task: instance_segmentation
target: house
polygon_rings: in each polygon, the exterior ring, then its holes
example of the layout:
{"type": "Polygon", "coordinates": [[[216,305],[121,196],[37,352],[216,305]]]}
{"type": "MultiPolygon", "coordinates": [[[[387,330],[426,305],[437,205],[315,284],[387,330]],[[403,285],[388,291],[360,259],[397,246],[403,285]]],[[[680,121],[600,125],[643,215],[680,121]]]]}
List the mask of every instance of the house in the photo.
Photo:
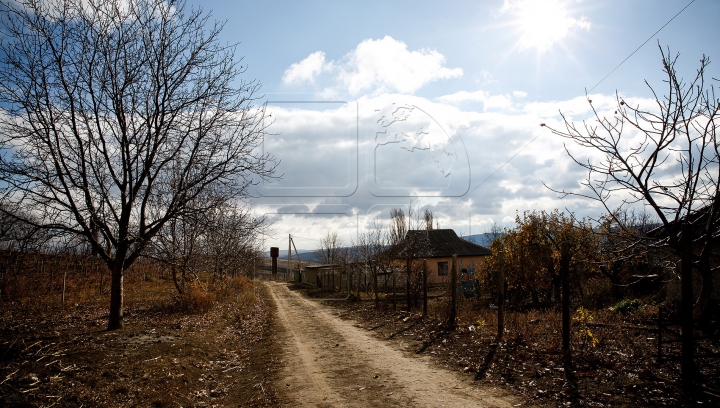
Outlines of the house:
{"type": "Polygon", "coordinates": [[[431,230],[412,230],[408,231],[405,238],[399,245],[402,249],[395,255],[395,259],[407,259],[409,253],[414,260],[427,259],[428,263],[428,284],[438,284],[449,283],[452,264],[452,256],[457,255],[459,271],[472,274],[483,266],[486,257],[492,254],[489,249],[458,237],[453,229],[433,229],[431,230]]]}

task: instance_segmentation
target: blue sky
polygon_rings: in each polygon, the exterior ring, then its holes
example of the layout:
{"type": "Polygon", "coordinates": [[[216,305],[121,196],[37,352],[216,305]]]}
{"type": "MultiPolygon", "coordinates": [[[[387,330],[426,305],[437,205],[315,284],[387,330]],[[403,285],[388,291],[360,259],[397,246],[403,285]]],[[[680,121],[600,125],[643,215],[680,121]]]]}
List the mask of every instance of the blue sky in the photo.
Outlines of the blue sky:
{"type": "MultiPolygon", "coordinates": [[[[577,121],[591,117],[585,94],[690,1],[636,0],[612,1],[507,1],[443,2],[263,2],[189,1],[212,13],[215,19],[227,19],[222,41],[239,44],[237,53],[248,67],[243,79],[258,79],[275,121],[264,148],[281,160],[282,179],[259,187],[252,207],[272,219],[274,235],[266,244],[287,247],[287,233],[293,234],[299,247],[311,249],[325,232],[337,229],[347,242],[378,218],[386,218],[392,206],[428,206],[438,214],[440,227],[453,228],[460,234],[484,232],[494,221],[509,226],[517,211],[560,208],[584,216],[598,216],[601,210],[585,200],[560,199],[541,184],[574,189],[585,175],[568,160],[557,137],[538,126],[542,122],[559,124],[558,108],[577,121]],[[323,104],[308,101],[345,101],[323,104]]],[[[596,109],[612,110],[615,90],[643,106],[651,104],[645,79],[662,92],[662,73],[657,42],[681,55],[677,68],[687,79],[693,75],[702,54],[720,59],[719,1],[697,0],[591,92],[596,109]]],[[[711,64],[710,77],[720,78],[719,62],[711,64]]]]}

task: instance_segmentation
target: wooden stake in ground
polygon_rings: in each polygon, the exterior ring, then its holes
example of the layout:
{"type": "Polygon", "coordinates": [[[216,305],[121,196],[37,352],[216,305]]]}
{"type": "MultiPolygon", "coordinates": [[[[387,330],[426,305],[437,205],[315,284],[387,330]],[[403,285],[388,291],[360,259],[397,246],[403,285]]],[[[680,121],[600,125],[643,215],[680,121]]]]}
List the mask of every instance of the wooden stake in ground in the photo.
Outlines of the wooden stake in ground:
{"type": "Polygon", "coordinates": [[[411,303],[410,284],[411,262],[411,258],[409,254],[406,258],[406,296],[407,304],[406,309],[409,313],[411,310],[411,303]]]}
{"type": "Polygon", "coordinates": [[[393,310],[395,310],[397,309],[397,305],[396,286],[396,277],[394,272],[393,271],[392,277],[393,295],[392,300],[393,298],[393,310]]]}
{"type": "Polygon", "coordinates": [[[423,317],[427,317],[427,280],[428,264],[427,259],[424,259],[423,262],[423,317]]]}
{"type": "Polygon", "coordinates": [[[456,314],[457,292],[457,270],[458,266],[457,261],[457,255],[453,255],[452,258],[451,283],[450,284],[450,308],[447,326],[449,330],[454,330],[456,327],[456,314]]]}
{"type": "Polygon", "coordinates": [[[563,358],[566,371],[570,369],[572,365],[572,362],[570,350],[570,298],[569,275],[569,267],[570,259],[569,246],[567,242],[561,242],[561,260],[560,271],[562,286],[562,336],[563,358]]]}
{"type": "Polygon", "coordinates": [[[499,251],[498,254],[498,323],[498,329],[496,338],[496,342],[500,342],[502,340],[504,331],[504,323],[505,301],[505,288],[504,265],[504,251],[499,251]]]}

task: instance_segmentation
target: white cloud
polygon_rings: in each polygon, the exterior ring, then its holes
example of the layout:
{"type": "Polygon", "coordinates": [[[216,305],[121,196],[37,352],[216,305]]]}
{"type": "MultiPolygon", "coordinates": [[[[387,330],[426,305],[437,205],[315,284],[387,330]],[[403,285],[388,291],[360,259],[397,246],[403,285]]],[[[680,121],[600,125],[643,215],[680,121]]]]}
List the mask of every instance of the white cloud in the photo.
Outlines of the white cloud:
{"type": "Polygon", "coordinates": [[[407,46],[404,42],[396,40],[389,36],[379,40],[365,40],[358,45],[355,50],[346,56],[348,62],[343,68],[341,79],[352,94],[375,87],[393,90],[403,93],[412,93],[427,83],[440,79],[459,77],[464,74],[461,68],[445,68],[445,57],[435,50],[422,49],[415,51],[408,51],[407,46]]]}
{"type": "MultiPolygon", "coordinates": [[[[278,187],[290,186],[311,189],[325,185],[340,192],[348,182],[353,194],[311,198],[311,194],[282,197],[277,195],[260,199],[252,204],[306,205],[311,209],[319,203],[348,205],[360,215],[360,225],[369,225],[379,213],[386,217],[392,207],[406,207],[411,200],[415,203],[431,202],[443,213],[437,215],[442,227],[468,231],[471,217],[474,234],[495,222],[512,224],[516,212],[559,209],[573,211],[578,217],[597,216],[602,209],[594,207],[591,201],[570,197],[559,200],[557,194],[546,188],[543,182],[556,189],[580,191],[580,183],[588,174],[570,160],[563,147],[566,140],[538,125],[543,122],[562,129],[558,108],[580,126],[583,119],[593,121],[591,105],[585,96],[563,101],[541,103],[516,100],[517,94],[491,95],[484,91],[449,94],[442,100],[431,101],[421,97],[388,93],[357,98],[357,105],[321,112],[304,108],[273,111],[277,136],[269,137],[265,144],[266,151],[280,159],[284,179],[274,184],[278,187]],[[474,100],[491,101],[493,96],[512,102],[513,109],[483,112],[462,110],[448,101],[474,100]],[[392,126],[383,126],[386,121],[394,121],[392,126]]],[[[290,231],[304,237],[319,236],[330,230],[345,228],[344,235],[349,236],[358,230],[353,224],[343,228],[336,219],[323,220],[324,224],[308,228],[309,216],[286,219],[280,217],[273,228],[284,235],[290,231]]],[[[613,115],[614,95],[592,94],[592,104],[602,115],[613,115]]],[[[594,152],[568,143],[568,148],[582,161],[603,159],[594,152]]],[[[647,101],[626,97],[628,104],[646,106],[647,101]]]]}
{"type": "Polygon", "coordinates": [[[441,102],[453,103],[468,102],[482,102],[483,104],[484,110],[491,109],[510,109],[512,106],[512,98],[507,95],[491,95],[488,91],[479,90],[474,92],[460,91],[449,95],[445,95],[438,98],[441,102]]]}
{"type": "Polygon", "coordinates": [[[283,83],[287,84],[307,82],[313,82],[316,76],[324,72],[331,70],[333,66],[332,62],[327,62],[325,59],[325,53],[321,51],[318,51],[311,54],[300,62],[294,63],[287,69],[286,69],[282,78],[283,83]]]}
{"type": "Polygon", "coordinates": [[[518,98],[525,98],[527,95],[527,93],[523,91],[513,91],[513,96],[517,97],[518,98]]]}
{"type": "MultiPolygon", "coordinates": [[[[388,36],[378,40],[368,39],[363,41],[354,49],[338,60],[325,61],[325,53],[318,51],[299,62],[292,64],[283,74],[283,82],[289,84],[313,81],[321,73],[331,71],[335,86],[352,95],[357,95],[363,92],[378,94],[385,92],[397,92],[411,94],[426,84],[437,80],[461,77],[463,73],[462,68],[446,68],[446,58],[436,50],[422,48],[418,50],[410,51],[405,43],[388,36]]],[[[323,92],[328,93],[328,88],[323,92]]]]}

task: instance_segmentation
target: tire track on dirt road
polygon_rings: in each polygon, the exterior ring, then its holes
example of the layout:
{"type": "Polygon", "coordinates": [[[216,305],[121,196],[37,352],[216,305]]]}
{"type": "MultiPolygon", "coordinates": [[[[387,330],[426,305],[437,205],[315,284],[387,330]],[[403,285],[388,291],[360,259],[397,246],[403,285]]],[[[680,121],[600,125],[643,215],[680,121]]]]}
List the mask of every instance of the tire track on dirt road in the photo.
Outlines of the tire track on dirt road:
{"type": "Polygon", "coordinates": [[[520,401],[512,396],[502,395],[500,391],[487,389],[458,373],[434,367],[428,358],[423,356],[410,356],[373,337],[364,331],[333,315],[332,310],[317,301],[308,299],[289,289],[285,283],[266,282],[277,307],[279,327],[278,339],[284,350],[281,382],[277,388],[284,394],[289,406],[312,407],[511,407],[520,401]]]}

